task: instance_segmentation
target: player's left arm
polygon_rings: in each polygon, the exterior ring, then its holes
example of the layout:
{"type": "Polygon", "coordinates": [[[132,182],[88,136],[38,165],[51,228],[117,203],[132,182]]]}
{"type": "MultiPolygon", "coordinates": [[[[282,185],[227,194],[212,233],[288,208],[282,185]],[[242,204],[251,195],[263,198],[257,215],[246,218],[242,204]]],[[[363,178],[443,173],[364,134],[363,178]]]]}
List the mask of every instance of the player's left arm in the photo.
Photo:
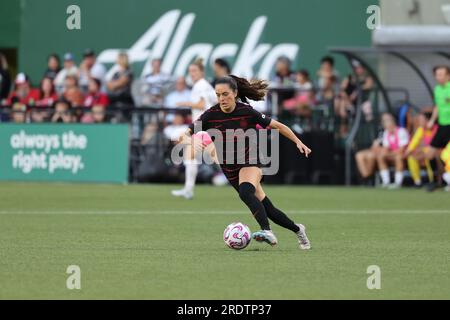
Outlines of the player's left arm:
{"type": "Polygon", "coordinates": [[[270,123],[270,127],[279,130],[280,133],[287,138],[296,144],[297,148],[299,149],[301,153],[305,154],[306,158],[312,152],[311,149],[306,146],[295,134],[291,129],[282,123],[278,121],[271,119],[270,123]]]}

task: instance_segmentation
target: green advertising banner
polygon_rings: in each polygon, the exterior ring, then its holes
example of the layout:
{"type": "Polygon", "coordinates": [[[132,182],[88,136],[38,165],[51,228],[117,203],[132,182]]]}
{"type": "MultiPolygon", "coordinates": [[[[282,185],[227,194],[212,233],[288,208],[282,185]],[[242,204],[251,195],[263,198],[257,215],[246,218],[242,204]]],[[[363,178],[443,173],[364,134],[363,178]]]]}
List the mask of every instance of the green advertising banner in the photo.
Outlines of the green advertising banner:
{"type": "MultiPolygon", "coordinates": [[[[92,48],[98,55],[98,61],[110,68],[116,61],[118,52],[124,51],[128,53],[136,78],[146,74],[151,70],[150,58],[163,58],[162,71],[174,75],[185,75],[190,62],[197,57],[202,57],[207,65],[207,76],[212,77],[211,64],[216,58],[224,58],[230,63],[233,73],[250,78],[256,77],[267,79],[274,75],[274,67],[278,57],[286,56],[292,60],[294,69],[307,68],[314,77],[322,56],[329,53],[328,46],[368,46],[371,42],[371,31],[367,28],[368,10],[369,5],[378,4],[378,0],[279,0],[275,1],[261,0],[230,0],[225,2],[218,0],[94,0],[21,0],[21,26],[19,52],[20,69],[30,75],[33,82],[37,84],[45,71],[47,55],[54,52],[60,55],[70,51],[76,56],[76,64],[80,63],[84,48],[92,48]]],[[[346,65],[345,60],[337,57],[337,69],[342,70],[346,65]]]]}
{"type": "Polygon", "coordinates": [[[129,151],[128,144],[128,125],[121,125],[51,124],[0,124],[0,180],[39,181],[65,181],[126,183],[128,176],[128,155],[129,151]]]}

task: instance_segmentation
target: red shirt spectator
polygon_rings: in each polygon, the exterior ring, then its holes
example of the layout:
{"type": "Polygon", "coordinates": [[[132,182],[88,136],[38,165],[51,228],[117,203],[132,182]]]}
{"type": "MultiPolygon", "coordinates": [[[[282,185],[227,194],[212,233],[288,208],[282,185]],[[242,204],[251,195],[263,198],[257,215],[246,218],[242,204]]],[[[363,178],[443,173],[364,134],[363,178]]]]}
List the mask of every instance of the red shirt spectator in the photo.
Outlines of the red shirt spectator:
{"type": "Polygon", "coordinates": [[[70,102],[73,107],[78,107],[83,105],[84,100],[84,96],[81,91],[78,85],[78,81],[77,77],[72,75],[67,75],[65,81],[65,85],[64,89],[63,96],[66,100],[70,102]]]}
{"type": "Polygon", "coordinates": [[[31,88],[28,77],[23,73],[19,73],[16,78],[15,83],[15,88],[13,92],[12,91],[7,100],[7,105],[11,105],[16,102],[23,104],[30,105],[34,105],[37,100],[39,100],[40,94],[39,90],[31,88]]]}
{"type": "Polygon", "coordinates": [[[40,97],[38,101],[36,102],[36,106],[47,107],[51,107],[55,103],[58,98],[57,94],[56,94],[52,79],[49,77],[44,77],[41,82],[40,89],[40,97]]]}
{"type": "Polygon", "coordinates": [[[109,104],[109,100],[108,96],[104,93],[100,91],[101,84],[100,80],[93,78],[89,79],[88,93],[84,100],[83,106],[91,108],[95,105],[100,105],[104,107],[108,106],[109,104]]]}

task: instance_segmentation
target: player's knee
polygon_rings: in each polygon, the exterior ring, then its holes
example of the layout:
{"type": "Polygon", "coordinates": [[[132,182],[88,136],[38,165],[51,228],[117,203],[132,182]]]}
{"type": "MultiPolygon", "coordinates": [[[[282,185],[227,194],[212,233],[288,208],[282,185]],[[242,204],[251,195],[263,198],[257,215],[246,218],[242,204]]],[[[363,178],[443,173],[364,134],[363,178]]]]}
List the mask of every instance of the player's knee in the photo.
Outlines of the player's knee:
{"type": "Polygon", "coordinates": [[[250,183],[248,182],[244,182],[239,185],[239,196],[241,200],[245,202],[249,200],[252,196],[255,196],[255,192],[256,190],[254,186],[250,183]]]}

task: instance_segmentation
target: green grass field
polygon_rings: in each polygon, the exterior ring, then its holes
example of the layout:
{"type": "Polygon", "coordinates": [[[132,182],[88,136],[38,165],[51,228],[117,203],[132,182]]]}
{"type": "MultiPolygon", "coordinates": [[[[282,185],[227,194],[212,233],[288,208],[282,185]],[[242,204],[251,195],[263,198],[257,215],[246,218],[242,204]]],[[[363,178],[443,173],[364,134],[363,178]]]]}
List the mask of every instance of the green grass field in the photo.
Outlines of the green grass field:
{"type": "Polygon", "coordinates": [[[231,187],[199,186],[194,200],[190,201],[172,198],[169,193],[174,186],[162,185],[130,185],[126,186],[74,184],[0,183],[0,299],[284,299],[450,299],[450,195],[442,191],[429,194],[421,190],[379,190],[362,188],[288,187],[265,186],[266,191],[274,203],[297,221],[306,224],[313,248],[309,251],[298,250],[295,235],[274,225],[280,244],[275,247],[253,242],[245,250],[237,251],[226,248],[222,239],[223,229],[232,221],[248,223],[253,232],[257,230],[257,224],[231,187]],[[81,290],[66,289],[67,268],[70,264],[81,267],[81,290]],[[366,285],[368,265],[378,265],[381,270],[381,290],[369,290],[366,285]]]}

